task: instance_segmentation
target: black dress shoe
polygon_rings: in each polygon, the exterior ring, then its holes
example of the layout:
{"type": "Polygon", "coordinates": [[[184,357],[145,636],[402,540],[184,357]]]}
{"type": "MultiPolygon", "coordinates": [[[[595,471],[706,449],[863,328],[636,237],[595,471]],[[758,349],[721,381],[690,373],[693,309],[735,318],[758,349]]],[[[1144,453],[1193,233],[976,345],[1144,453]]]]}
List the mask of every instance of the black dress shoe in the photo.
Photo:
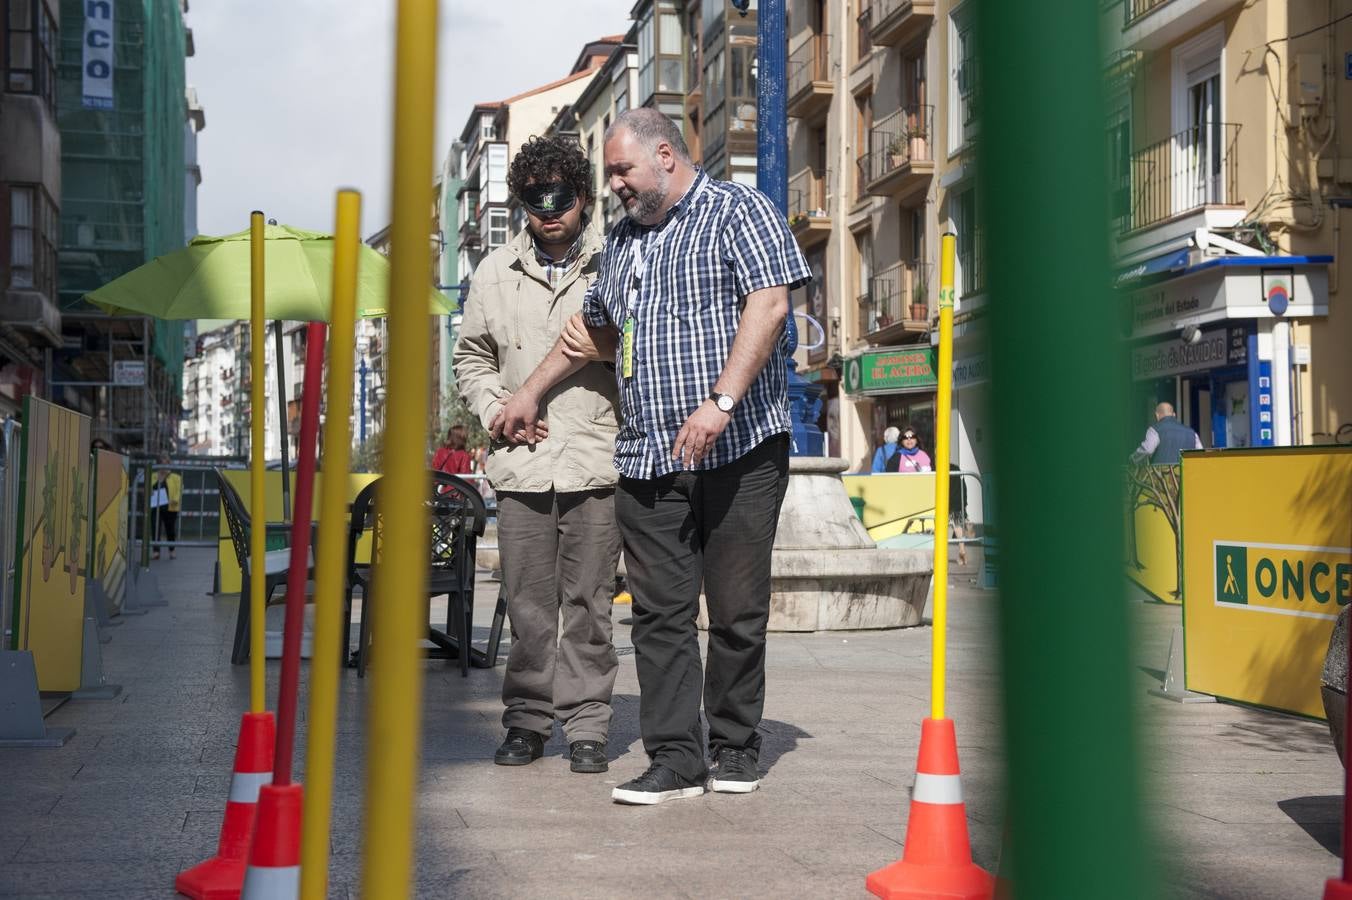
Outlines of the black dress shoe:
{"type": "Polygon", "coordinates": [[[605,752],[606,742],[591,740],[580,740],[571,742],[570,747],[570,767],[572,772],[579,773],[601,773],[608,770],[608,762],[605,752]]]}
{"type": "Polygon", "coordinates": [[[544,737],[525,728],[509,728],[505,740],[495,753],[494,764],[506,766],[518,766],[527,765],[543,755],[544,737]]]}

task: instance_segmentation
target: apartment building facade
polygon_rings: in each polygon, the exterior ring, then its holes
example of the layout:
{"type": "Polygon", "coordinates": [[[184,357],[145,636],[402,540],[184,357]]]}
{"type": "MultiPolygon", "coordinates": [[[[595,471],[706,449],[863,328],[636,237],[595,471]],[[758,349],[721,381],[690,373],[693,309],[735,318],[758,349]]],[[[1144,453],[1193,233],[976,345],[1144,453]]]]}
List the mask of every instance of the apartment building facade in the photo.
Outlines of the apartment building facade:
{"type": "Polygon", "coordinates": [[[57,298],[57,255],[61,183],[61,137],[57,120],[57,69],[60,12],[58,0],[16,0],[0,11],[0,133],[5,136],[0,142],[0,416],[17,414],[27,393],[46,396],[43,362],[45,352],[61,344],[62,321],[57,298]]]}
{"type": "Polygon", "coordinates": [[[1262,446],[1352,441],[1352,359],[1346,351],[1352,315],[1338,300],[1340,264],[1352,247],[1340,224],[1352,198],[1352,153],[1345,112],[1352,103],[1347,51],[1352,42],[1347,4],[1280,0],[1122,0],[1105,8],[1103,26],[1110,103],[1108,137],[1117,276],[1125,335],[1130,342],[1134,421],[1142,423],[1156,400],[1172,401],[1208,447],[1262,446]]]}

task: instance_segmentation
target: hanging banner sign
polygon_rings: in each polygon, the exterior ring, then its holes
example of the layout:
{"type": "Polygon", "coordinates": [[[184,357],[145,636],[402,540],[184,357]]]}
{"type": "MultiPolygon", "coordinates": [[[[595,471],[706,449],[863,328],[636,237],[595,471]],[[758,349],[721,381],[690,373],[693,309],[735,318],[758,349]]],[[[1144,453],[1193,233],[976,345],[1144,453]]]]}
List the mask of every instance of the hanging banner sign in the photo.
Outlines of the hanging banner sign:
{"type": "Polygon", "coordinates": [[[114,108],[114,17],[112,0],[84,0],[85,18],[82,46],[82,103],[85,108],[110,109],[114,108]]]}

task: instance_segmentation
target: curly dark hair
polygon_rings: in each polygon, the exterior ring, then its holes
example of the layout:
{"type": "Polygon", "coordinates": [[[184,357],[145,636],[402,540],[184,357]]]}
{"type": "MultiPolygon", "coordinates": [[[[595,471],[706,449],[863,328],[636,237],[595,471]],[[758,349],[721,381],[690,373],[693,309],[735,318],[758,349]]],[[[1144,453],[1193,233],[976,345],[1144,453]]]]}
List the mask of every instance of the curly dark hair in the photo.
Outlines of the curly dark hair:
{"type": "Polygon", "coordinates": [[[532,136],[519,150],[511,162],[508,177],[509,189],[517,199],[528,184],[561,181],[571,185],[585,205],[593,198],[592,167],[574,139],[557,136],[540,137],[532,136]]]}

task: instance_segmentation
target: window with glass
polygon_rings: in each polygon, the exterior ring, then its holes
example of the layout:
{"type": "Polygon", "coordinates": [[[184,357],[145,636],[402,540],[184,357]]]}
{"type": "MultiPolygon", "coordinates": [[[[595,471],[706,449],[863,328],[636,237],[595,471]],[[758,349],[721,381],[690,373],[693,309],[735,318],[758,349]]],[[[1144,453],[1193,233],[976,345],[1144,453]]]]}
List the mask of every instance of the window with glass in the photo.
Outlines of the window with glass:
{"type": "Polygon", "coordinates": [[[960,192],[951,200],[956,238],[956,268],[955,277],[957,293],[960,298],[980,293],[983,288],[981,230],[979,225],[976,192],[973,187],[960,192]]]}
{"type": "Polygon", "coordinates": [[[978,73],[976,62],[976,33],[969,3],[950,14],[950,58],[953,62],[952,79],[950,94],[950,147],[955,149],[964,145],[975,133],[977,122],[977,105],[979,92],[978,73]]]}
{"type": "Polygon", "coordinates": [[[1130,101],[1128,95],[1120,95],[1110,105],[1111,111],[1108,118],[1107,141],[1109,184],[1109,203],[1111,219],[1115,230],[1124,231],[1130,229],[1131,215],[1131,126],[1130,101]]]}
{"type": "Polygon", "coordinates": [[[709,121],[723,104],[725,87],[723,66],[724,58],[723,48],[719,47],[711,56],[706,54],[706,62],[704,75],[705,93],[705,120],[709,121]]]}
{"type": "Polygon", "coordinates": [[[657,43],[658,65],[657,90],[666,93],[683,93],[685,89],[685,43],[682,31],[681,18],[671,3],[661,3],[657,20],[657,43]]]}
{"type": "Polygon", "coordinates": [[[757,103],[757,46],[751,45],[732,45],[729,50],[729,68],[728,95],[731,102],[729,128],[734,131],[754,131],[756,127],[757,103]]]}
{"type": "Polygon", "coordinates": [[[864,199],[866,178],[865,169],[873,125],[873,116],[872,93],[867,91],[856,97],[856,133],[854,145],[860,159],[860,164],[856,168],[856,186],[855,197],[856,201],[864,199]]]}
{"type": "Polygon", "coordinates": [[[654,91],[655,79],[654,14],[651,8],[642,15],[637,25],[637,45],[639,65],[639,105],[644,104],[654,91]]]}
{"type": "Polygon", "coordinates": [[[699,86],[701,79],[700,50],[702,32],[699,7],[697,2],[690,11],[687,21],[687,77],[692,91],[699,86]]]}
{"type": "Polygon", "coordinates": [[[59,28],[42,0],[8,0],[4,10],[7,35],[6,70],[5,89],[12,92],[36,94],[42,98],[49,111],[54,114],[56,97],[55,46],[59,28]]]}
{"type": "Polygon", "coordinates": [[[54,203],[43,187],[36,185],[13,185],[9,192],[10,220],[10,262],[9,287],[35,289],[54,301],[56,297],[56,262],[58,214],[54,203]]]}
{"type": "Polygon", "coordinates": [[[493,208],[488,211],[489,218],[488,239],[489,248],[504,246],[509,240],[509,215],[507,210],[503,208],[493,208]]]}

